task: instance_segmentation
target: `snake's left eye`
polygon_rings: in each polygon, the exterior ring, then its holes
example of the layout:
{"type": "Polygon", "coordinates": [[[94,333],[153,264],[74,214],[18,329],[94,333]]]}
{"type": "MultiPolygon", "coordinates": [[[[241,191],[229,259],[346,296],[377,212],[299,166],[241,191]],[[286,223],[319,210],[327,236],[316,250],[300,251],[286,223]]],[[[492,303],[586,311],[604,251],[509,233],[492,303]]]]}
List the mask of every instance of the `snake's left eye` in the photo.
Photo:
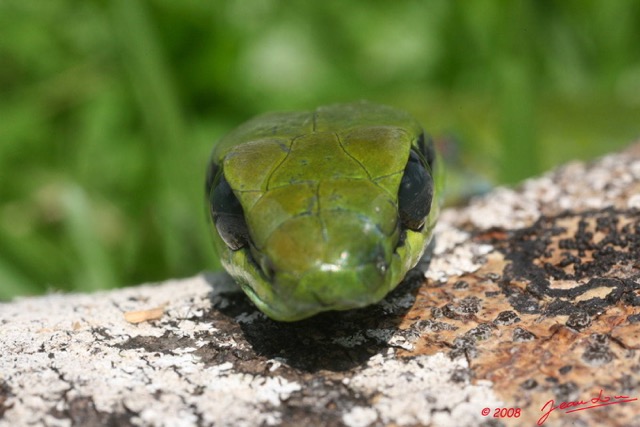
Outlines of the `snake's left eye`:
{"type": "Polygon", "coordinates": [[[403,226],[415,231],[419,231],[423,226],[427,216],[430,212],[433,195],[433,179],[423,157],[412,149],[403,175],[398,193],[398,202],[400,219],[403,226]]]}
{"type": "Polygon", "coordinates": [[[209,194],[210,213],[213,221],[219,234],[229,248],[233,250],[237,250],[246,245],[249,241],[249,234],[242,207],[239,201],[233,192],[222,171],[219,171],[219,175],[212,183],[213,187],[209,194]]]}

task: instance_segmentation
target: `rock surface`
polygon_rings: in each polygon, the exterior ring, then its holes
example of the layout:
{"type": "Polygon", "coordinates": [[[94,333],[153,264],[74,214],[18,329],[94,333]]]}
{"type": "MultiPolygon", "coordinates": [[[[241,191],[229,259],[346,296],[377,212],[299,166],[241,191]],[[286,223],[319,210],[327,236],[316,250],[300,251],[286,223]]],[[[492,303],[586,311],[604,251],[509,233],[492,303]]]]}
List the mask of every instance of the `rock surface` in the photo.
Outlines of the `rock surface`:
{"type": "Polygon", "coordinates": [[[572,163],[513,189],[499,188],[461,208],[445,210],[438,225],[431,256],[380,304],[360,310],[326,314],[296,323],[277,323],[260,314],[222,273],[87,295],[50,295],[0,304],[0,425],[154,425],[163,426],[344,425],[352,427],[391,425],[473,426],[568,425],[640,426],[640,273],[640,144],[589,164],[572,163]]]}

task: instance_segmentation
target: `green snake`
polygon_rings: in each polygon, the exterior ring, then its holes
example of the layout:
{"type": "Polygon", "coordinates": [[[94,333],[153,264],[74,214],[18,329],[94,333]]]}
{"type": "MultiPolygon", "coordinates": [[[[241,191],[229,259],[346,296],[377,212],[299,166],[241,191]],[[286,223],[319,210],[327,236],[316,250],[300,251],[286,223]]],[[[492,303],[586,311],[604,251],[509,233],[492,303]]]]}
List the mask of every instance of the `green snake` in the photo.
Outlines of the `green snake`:
{"type": "Polygon", "coordinates": [[[358,308],[378,302],[401,282],[407,272],[416,265],[430,240],[437,216],[442,182],[433,144],[417,121],[409,114],[391,107],[363,102],[318,107],[315,111],[270,113],[253,118],[222,138],[214,147],[207,171],[206,195],[214,242],[223,266],[260,310],[275,321],[296,321],[324,311],[358,308]]]}

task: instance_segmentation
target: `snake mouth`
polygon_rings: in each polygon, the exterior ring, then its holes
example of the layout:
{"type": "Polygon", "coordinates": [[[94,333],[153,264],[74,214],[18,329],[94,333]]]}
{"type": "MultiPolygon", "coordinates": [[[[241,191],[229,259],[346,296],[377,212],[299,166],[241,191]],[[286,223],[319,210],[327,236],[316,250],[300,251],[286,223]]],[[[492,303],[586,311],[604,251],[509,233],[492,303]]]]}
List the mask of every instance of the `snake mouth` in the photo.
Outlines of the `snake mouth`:
{"type": "Polygon", "coordinates": [[[312,290],[311,294],[319,308],[319,311],[326,311],[335,310],[340,311],[360,308],[371,304],[377,302],[377,300],[371,300],[363,298],[355,299],[337,300],[328,299],[328,297],[318,292],[313,292],[312,290]]]}
{"type": "Polygon", "coordinates": [[[303,305],[297,304],[294,306],[287,305],[277,300],[269,302],[260,297],[254,288],[248,283],[244,283],[240,285],[248,298],[255,304],[258,309],[272,319],[277,321],[290,322],[301,320],[310,317],[323,311],[330,310],[327,306],[322,305],[319,300],[313,304],[303,305]]]}

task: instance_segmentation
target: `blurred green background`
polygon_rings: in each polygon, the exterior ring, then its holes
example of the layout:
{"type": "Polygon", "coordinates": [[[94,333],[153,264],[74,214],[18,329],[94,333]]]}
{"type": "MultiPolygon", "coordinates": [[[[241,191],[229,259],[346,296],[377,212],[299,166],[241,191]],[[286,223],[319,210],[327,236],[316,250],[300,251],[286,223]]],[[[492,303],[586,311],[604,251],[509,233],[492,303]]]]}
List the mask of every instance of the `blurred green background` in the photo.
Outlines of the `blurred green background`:
{"type": "Polygon", "coordinates": [[[640,1],[370,1],[366,2],[257,0],[249,1],[146,1],[0,0],[0,299],[57,289],[84,291],[192,275],[218,266],[208,233],[203,204],[204,169],[213,143],[223,134],[255,114],[271,110],[310,109],[320,104],[361,99],[390,104],[410,111],[435,135],[451,163],[450,186],[457,195],[479,190],[478,183],[513,183],[571,159],[589,159],[629,144],[640,132],[640,1]]]}

